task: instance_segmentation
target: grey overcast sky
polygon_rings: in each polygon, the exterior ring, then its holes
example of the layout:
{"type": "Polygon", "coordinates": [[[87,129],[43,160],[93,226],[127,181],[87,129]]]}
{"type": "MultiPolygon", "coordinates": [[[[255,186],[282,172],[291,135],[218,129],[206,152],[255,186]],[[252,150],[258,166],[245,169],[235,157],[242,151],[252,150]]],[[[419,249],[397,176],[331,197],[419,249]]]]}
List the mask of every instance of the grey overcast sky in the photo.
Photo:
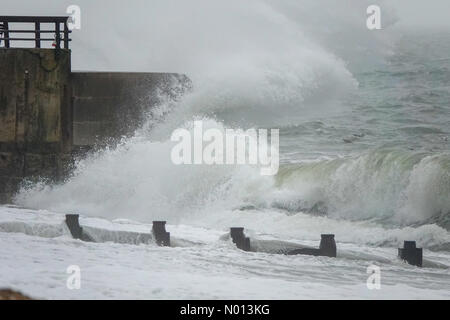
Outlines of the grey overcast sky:
{"type": "MultiPolygon", "coordinates": [[[[435,26],[450,26],[450,0],[387,0],[386,3],[395,8],[402,25],[435,26]]],[[[0,0],[0,14],[9,15],[13,14],[16,15],[20,14],[29,15],[47,15],[64,14],[64,8],[71,4],[77,4],[81,5],[88,2],[92,3],[95,2],[102,3],[107,9],[109,0],[41,0],[0,0]]],[[[136,0],[131,0],[127,1],[122,1],[124,8],[136,0]]],[[[152,8],[152,0],[148,0],[145,5],[149,8],[152,8]]],[[[195,0],[181,0],[184,1],[192,1],[192,4],[195,5],[195,0]]],[[[341,0],[336,0],[338,6],[341,0]]],[[[374,0],[373,3],[375,4],[380,1],[374,0]]],[[[359,2],[359,0],[353,0],[351,1],[359,2]]],[[[319,2],[322,0],[316,0],[319,2]]]]}
{"type": "Polygon", "coordinates": [[[450,0],[391,0],[389,3],[395,8],[400,19],[399,23],[403,25],[422,26],[432,26],[430,27],[439,26],[450,26],[450,0]]]}
{"type": "Polygon", "coordinates": [[[391,21],[396,21],[395,26],[409,28],[424,28],[429,27],[450,29],[450,0],[268,0],[68,0],[0,0],[0,15],[66,15],[66,8],[70,5],[75,4],[81,7],[82,19],[82,28],[72,33],[73,66],[74,70],[160,71],[187,72],[201,68],[212,57],[216,59],[225,52],[233,53],[237,47],[252,46],[268,51],[275,47],[280,48],[299,34],[305,33],[318,42],[322,40],[330,46],[336,45],[357,47],[357,44],[367,43],[371,41],[369,37],[388,38],[391,28],[391,21]],[[366,9],[369,4],[377,4],[381,6],[383,28],[385,32],[368,34],[366,26],[366,9]],[[326,35],[333,33],[338,35],[335,39],[326,35]],[[268,8],[261,5],[268,4],[268,8]]]}

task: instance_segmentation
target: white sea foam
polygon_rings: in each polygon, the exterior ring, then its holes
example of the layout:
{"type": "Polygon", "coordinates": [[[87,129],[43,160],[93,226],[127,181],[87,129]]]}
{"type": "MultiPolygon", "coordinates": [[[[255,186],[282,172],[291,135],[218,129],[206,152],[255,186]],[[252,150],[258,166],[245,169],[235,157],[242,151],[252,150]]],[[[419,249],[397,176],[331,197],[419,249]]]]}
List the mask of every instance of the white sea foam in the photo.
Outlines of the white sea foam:
{"type": "MultiPolygon", "coordinates": [[[[129,218],[145,221],[165,219],[173,223],[180,221],[206,224],[233,215],[240,208],[252,208],[258,213],[251,216],[256,220],[268,214],[274,217],[270,223],[276,233],[279,221],[292,221],[292,232],[300,229],[291,216],[298,215],[300,223],[315,223],[321,219],[303,220],[303,214],[324,216],[342,223],[342,230],[346,230],[348,221],[376,221],[383,228],[398,228],[434,223],[448,227],[449,197],[448,155],[380,148],[337,159],[333,154],[330,160],[304,161],[300,156],[294,159],[295,164],[282,166],[277,177],[261,177],[256,166],[174,166],[170,160],[171,143],[169,138],[174,129],[189,126],[195,118],[204,120],[207,126],[222,129],[229,128],[286,127],[312,116],[323,117],[339,108],[346,108],[341,99],[355,90],[358,83],[350,71],[384,50],[389,51],[388,38],[354,26],[365,25],[365,9],[370,1],[345,1],[338,7],[334,1],[309,1],[276,3],[272,1],[232,1],[227,3],[216,1],[197,1],[199,5],[180,1],[177,11],[165,2],[155,2],[156,9],[149,12],[149,50],[134,50],[137,59],[126,59],[128,68],[133,69],[134,60],[139,63],[139,71],[146,67],[144,61],[149,61],[165,71],[187,72],[193,82],[193,91],[175,101],[166,100],[151,111],[148,122],[131,138],[125,140],[117,147],[97,152],[78,162],[73,176],[61,185],[38,184],[23,190],[16,197],[17,204],[63,212],[73,212],[109,218],[129,218]],[[157,25],[166,16],[172,17],[170,28],[156,30],[150,26],[157,25]],[[333,38],[337,34],[343,35],[337,40],[333,38]],[[176,49],[172,44],[175,38],[177,42],[176,49]]],[[[119,46],[110,58],[121,66],[126,48],[119,46]]],[[[434,244],[445,243],[448,235],[438,230],[439,238],[434,244]]],[[[385,29],[392,21],[389,12],[385,12],[385,29]]],[[[350,240],[363,241],[356,230],[350,240]]],[[[427,238],[431,237],[430,229],[423,228],[427,238]]],[[[95,8],[99,4],[89,3],[86,9],[95,8]]],[[[130,21],[129,28],[137,27],[134,21],[130,21]]],[[[381,235],[373,243],[382,243],[381,235]]],[[[147,44],[139,43],[140,48],[147,48],[147,44]]],[[[87,34],[84,41],[93,41],[87,34]]],[[[302,137],[296,135],[293,144],[302,137]]],[[[336,129],[333,122],[328,130],[336,129]]],[[[114,46],[115,40],[105,46],[114,46]]],[[[328,227],[338,232],[339,228],[328,227]]]]}

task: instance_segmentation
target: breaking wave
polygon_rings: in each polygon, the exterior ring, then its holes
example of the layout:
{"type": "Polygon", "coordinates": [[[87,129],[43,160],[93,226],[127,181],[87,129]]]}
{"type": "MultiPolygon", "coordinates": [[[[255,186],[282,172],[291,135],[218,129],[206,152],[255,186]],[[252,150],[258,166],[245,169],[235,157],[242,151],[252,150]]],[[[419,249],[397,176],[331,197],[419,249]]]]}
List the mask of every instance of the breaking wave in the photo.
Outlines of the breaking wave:
{"type": "Polygon", "coordinates": [[[350,220],[375,220],[386,223],[393,223],[397,225],[410,225],[427,223],[431,221],[439,223],[449,228],[450,200],[450,154],[431,155],[407,151],[387,149],[379,149],[353,158],[316,161],[306,163],[289,165],[282,168],[276,180],[276,189],[279,195],[273,197],[272,205],[293,212],[303,211],[318,215],[325,215],[335,218],[342,218],[350,220]]]}
{"type": "MultiPolygon", "coordinates": [[[[165,219],[172,223],[181,222],[203,224],[214,223],[222,225],[230,222],[229,217],[250,214],[253,221],[270,224],[273,230],[284,230],[283,221],[290,221],[290,231],[309,229],[295,223],[320,224],[334,230],[334,219],[342,225],[341,231],[350,229],[348,222],[368,222],[380,225],[380,230],[421,226],[416,229],[429,243],[443,244],[432,239],[434,235],[448,240],[448,232],[440,227],[450,229],[450,154],[421,153],[403,149],[375,149],[355,155],[314,160],[296,159],[295,163],[283,164],[275,177],[263,177],[256,166],[174,166],[169,159],[173,144],[168,138],[175,128],[188,127],[193,119],[203,119],[207,126],[221,129],[264,127],[281,128],[296,124],[310,116],[324,115],[338,108],[346,108],[339,100],[359,86],[342,55],[345,45],[332,40],[332,32],[320,25],[324,20],[330,28],[335,24],[351,46],[380,44],[377,39],[367,40],[368,35],[354,28],[356,23],[364,24],[364,14],[368,1],[362,1],[353,9],[345,1],[344,9],[320,11],[315,1],[285,2],[278,6],[271,2],[233,2],[227,7],[212,1],[206,1],[204,5],[209,14],[198,18],[213,22],[212,32],[185,34],[182,43],[203,45],[200,57],[189,49],[183,57],[194,86],[193,91],[181,99],[158,106],[147,124],[117,146],[95,152],[78,161],[72,176],[60,185],[37,184],[23,189],[17,194],[15,202],[23,206],[112,218],[131,218],[146,221],[165,219]],[[234,33],[227,32],[230,25],[214,24],[216,7],[220,23],[226,18],[237,23],[236,14],[244,24],[231,26],[234,33]],[[311,16],[312,9],[317,9],[317,16],[311,16]],[[294,215],[301,218],[291,220],[294,215]]],[[[177,21],[167,38],[172,39],[189,21],[184,20],[177,21]]],[[[362,228],[350,240],[360,241],[366,229],[362,228]]],[[[399,242],[398,232],[392,230],[389,242],[399,242]]],[[[381,235],[373,243],[382,244],[381,235]]],[[[332,7],[336,2],[325,1],[332,7]]]]}

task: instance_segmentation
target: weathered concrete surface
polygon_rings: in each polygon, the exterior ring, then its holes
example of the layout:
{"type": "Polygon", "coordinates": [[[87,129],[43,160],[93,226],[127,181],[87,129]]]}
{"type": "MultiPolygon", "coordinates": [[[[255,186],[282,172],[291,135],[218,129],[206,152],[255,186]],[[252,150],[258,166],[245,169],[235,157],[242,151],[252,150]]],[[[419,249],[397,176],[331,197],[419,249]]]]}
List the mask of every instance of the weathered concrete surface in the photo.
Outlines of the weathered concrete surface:
{"type": "Polygon", "coordinates": [[[0,201],[7,201],[13,193],[17,190],[18,184],[24,177],[34,178],[41,177],[56,179],[63,174],[64,163],[70,156],[72,145],[72,130],[71,87],[70,83],[71,67],[70,50],[36,49],[4,49],[0,50],[0,201]]]}
{"type": "Polygon", "coordinates": [[[145,118],[145,114],[160,102],[160,97],[175,96],[180,94],[190,87],[190,80],[184,75],[164,73],[126,73],[94,72],[73,72],[72,76],[73,96],[73,113],[74,146],[91,146],[95,144],[103,144],[109,142],[113,139],[132,134],[142,123],[145,118]]]}

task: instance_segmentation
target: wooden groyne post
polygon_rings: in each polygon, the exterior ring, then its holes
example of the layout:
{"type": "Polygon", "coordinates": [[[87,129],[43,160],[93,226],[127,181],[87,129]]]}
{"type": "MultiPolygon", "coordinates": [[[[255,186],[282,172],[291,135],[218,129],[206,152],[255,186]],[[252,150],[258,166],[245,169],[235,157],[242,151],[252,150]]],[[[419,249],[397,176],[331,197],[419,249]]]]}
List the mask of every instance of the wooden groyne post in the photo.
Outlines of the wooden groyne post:
{"type": "Polygon", "coordinates": [[[321,237],[321,241],[319,247],[319,251],[321,256],[334,257],[338,256],[337,255],[337,248],[335,240],[335,235],[333,234],[322,234],[321,237]]]}
{"type": "Polygon", "coordinates": [[[234,243],[235,243],[238,248],[244,251],[250,251],[250,238],[246,237],[244,233],[244,228],[242,227],[234,227],[230,228],[230,235],[233,242],[234,243]]]}
{"type": "Polygon", "coordinates": [[[166,231],[165,227],[166,223],[166,221],[153,221],[152,233],[156,242],[159,246],[170,246],[170,233],[166,231]]]}
{"type": "Polygon", "coordinates": [[[68,214],[67,213],[65,222],[69,229],[73,238],[88,242],[94,242],[94,241],[89,235],[85,233],[79,223],[79,215],[77,214],[68,214]]]}
{"type": "Polygon", "coordinates": [[[399,248],[398,250],[398,254],[399,258],[407,262],[408,264],[419,267],[422,267],[423,261],[423,252],[422,248],[417,248],[416,246],[416,242],[414,241],[404,241],[404,248],[399,248]]]}

